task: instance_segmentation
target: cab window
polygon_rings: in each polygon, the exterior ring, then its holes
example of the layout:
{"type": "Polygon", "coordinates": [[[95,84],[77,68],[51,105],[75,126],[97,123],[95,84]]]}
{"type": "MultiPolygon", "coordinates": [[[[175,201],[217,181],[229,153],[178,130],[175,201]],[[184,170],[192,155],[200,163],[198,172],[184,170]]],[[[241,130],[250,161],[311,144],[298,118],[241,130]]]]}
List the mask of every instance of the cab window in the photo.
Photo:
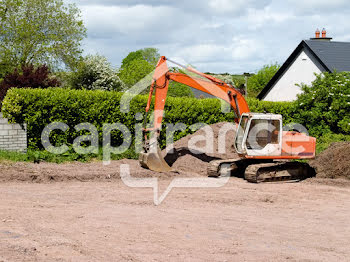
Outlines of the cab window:
{"type": "Polygon", "coordinates": [[[268,144],[277,144],[281,141],[279,141],[280,125],[280,120],[253,119],[250,126],[246,145],[248,149],[262,149],[268,144]]]}

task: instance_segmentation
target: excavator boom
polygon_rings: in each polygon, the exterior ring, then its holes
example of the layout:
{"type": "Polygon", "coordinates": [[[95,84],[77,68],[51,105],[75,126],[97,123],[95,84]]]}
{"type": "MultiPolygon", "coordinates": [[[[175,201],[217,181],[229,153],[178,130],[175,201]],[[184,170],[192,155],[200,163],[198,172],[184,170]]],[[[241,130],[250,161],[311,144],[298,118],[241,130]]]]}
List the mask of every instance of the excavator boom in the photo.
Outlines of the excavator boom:
{"type": "MultiPolygon", "coordinates": [[[[155,91],[154,114],[155,118],[154,125],[154,130],[160,129],[162,121],[164,108],[166,100],[170,80],[187,85],[188,86],[212,95],[225,101],[231,105],[236,114],[235,122],[238,124],[241,114],[250,112],[248,105],[244,97],[238,90],[224,82],[212,76],[200,72],[190,67],[185,68],[189,71],[207,79],[205,80],[187,75],[186,74],[170,72],[166,63],[167,59],[166,57],[162,56],[159,60],[155,70],[153,79],[150,90],[146,109],[146,113],[149,111],[153,94],[155,91]]],[[[177,65],[183,66],[177,63],[177,65]]]]}

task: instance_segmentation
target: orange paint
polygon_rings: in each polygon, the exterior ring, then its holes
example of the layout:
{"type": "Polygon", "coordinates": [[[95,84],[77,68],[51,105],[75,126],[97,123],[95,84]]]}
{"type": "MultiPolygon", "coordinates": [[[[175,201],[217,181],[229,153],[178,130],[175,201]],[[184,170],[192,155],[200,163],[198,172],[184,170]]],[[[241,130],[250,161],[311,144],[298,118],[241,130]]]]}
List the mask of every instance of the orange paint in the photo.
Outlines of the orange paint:
{"type": "MultiPolygon", "coordinates": [[[[166,62],[166,59],[163,55],[159,60],[155,70],[146,108],[146,113],[149,110],[152,98],[153,90],[155,87],[155,94],[154,117],[155,115],[154,129],[158,131],[161,127],[166,99],[170,80],[184,84],[222,99],[230,104],[236,113],[236,115],[240,115],[244,113],[250,112],[247,102],[241,93],[236,89],[214,77],[202,73],[192,68],[188,68],[188,70],[201,76],[206,78],[211,81],[203,80],[199,78],[194,78],[181,73],[175,73],[169,72],[166,62]]],[[[236,118],[234,122],[238,123],[240,119],[236,118]]]]}

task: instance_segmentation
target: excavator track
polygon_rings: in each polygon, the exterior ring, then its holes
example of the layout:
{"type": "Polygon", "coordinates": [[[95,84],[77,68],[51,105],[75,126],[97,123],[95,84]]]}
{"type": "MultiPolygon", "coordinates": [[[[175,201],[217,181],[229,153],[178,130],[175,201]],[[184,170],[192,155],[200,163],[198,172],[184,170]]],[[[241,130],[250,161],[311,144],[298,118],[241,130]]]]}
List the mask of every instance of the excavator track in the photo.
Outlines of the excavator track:
{"type": "MultiPolygon", "coordinates": [[[[234,158],[236,159],[215,160],[211,161],[208,166],[207,169],[207,175],[210,177],[218,177],[222,175],[222,173],[226,174],[226,173],[230,175],[244,178],[244,171],[248,165],[259,163],[261,163],[261,160],[254,160],[242,158],[234,158]]],[[[271,162],[271,160],[266,160],[262,162],[266,164],[266,161],[271,162]]]]}
{"type": "Polygon", "coordinates": [[[207,173],[208,177],[218,177],[222,174],[221,169],[225,164],[225,173],[228,172],[232,172],[238,168],[236,164],[237,161],[241,161],[243,159],[239,158],[234,159],[218,160],[211,161],[208,166],[207,169],[207,173]],[[229,165],[229,168],[226,167],[229,165]]]}
{"type": "Polygon", "coordinates": [[[222,175],[232,175],[242,177],[249,182],[253,183],[274,182],[295,182],[314,176],[315,172],[308,164],[299,162],[271,161],[252,160],[241,158],[235,158],[237,159],[215,160],[210,162],[207,169],[207,175],[210,177],[218,177],[222,175]]]}
{"type": "Polygon", "coordinates": [[[252,183],[273,182],[296,182],[305,179],[314,175],[314,171],[309,165],[305,163],[295,162],[279,162],[275,163],[271,163],[255,164],[251,165],[246,168],[244,176],[247,181],[252,183]]]}

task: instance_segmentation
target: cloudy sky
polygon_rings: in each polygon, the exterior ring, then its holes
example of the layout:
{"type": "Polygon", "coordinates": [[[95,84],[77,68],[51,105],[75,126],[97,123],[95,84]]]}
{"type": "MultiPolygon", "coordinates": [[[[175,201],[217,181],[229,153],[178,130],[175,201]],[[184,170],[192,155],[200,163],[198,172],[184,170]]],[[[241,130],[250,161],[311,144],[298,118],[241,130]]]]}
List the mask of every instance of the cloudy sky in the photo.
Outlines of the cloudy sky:
{"type": "Polygon", "coordinates": [[[265,64],[274,62],[283,63],[302,39],[307,39],[314,36],[315,28],[326,28],[328,36],[333,37],[335,41],[350,41],[350,9],[348,0],[287,0],[283,1],[271,0],[209,0],[205,1],[195,0],[142,0],[64,0],[68,3],[75,2],[82,12],[83,19],[88,30],[88,36],[84,43],[84,49],[86,54],[98,53],[106,56],[114,66],[119,66],[122,60],[129,52],[146,47],[155,47],[159,49],[160,54],[179,61],[188,63],[193,65],[201,71],[238,73],[247,72],[255,72],[265,64]]]}

